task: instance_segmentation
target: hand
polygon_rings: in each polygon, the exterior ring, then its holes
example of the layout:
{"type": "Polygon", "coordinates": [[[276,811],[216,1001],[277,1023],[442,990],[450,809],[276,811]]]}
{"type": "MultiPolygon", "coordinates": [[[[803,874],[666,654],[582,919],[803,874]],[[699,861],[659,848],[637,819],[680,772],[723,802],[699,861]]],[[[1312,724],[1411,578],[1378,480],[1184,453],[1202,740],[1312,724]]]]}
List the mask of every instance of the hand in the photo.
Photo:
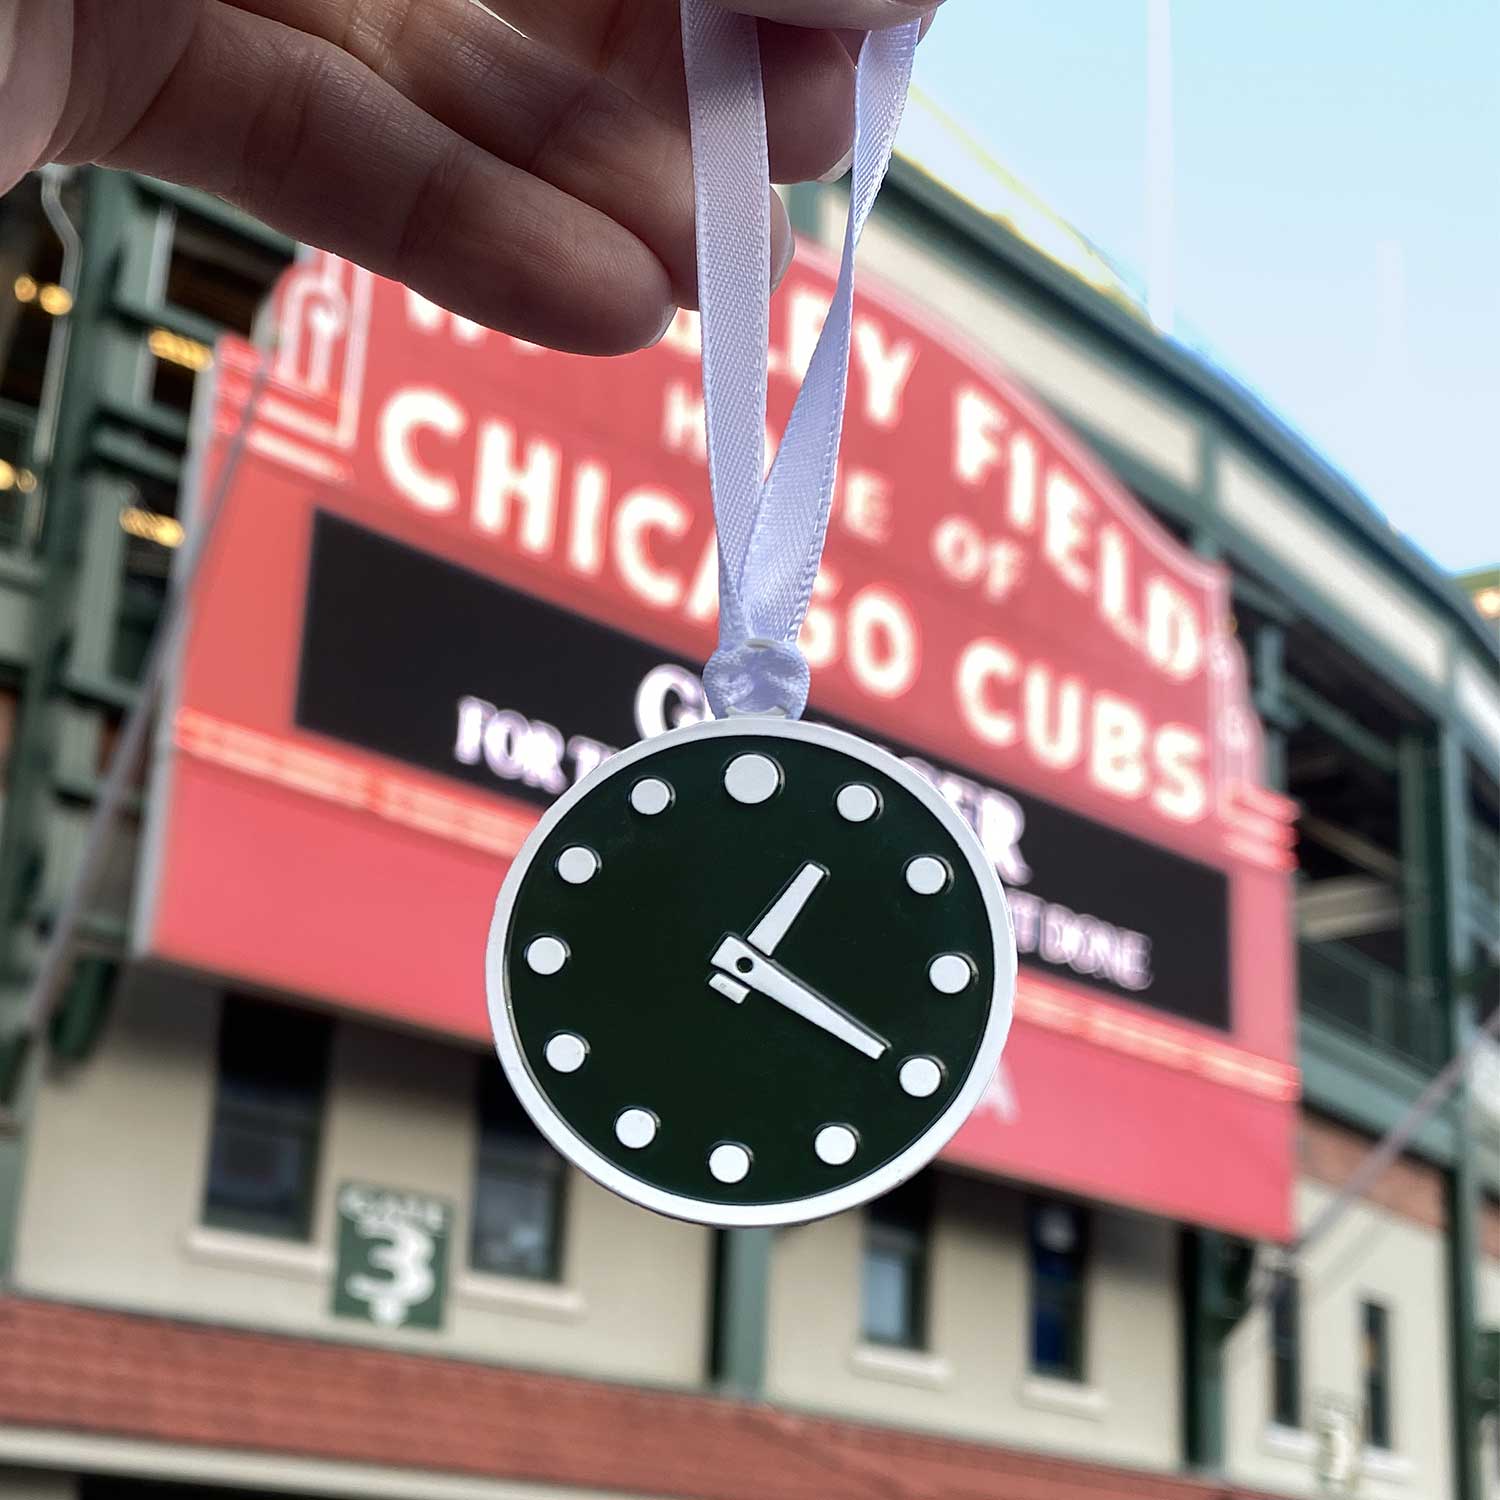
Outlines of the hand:
{"type": "MultiPolygon", "coordinates": [[[[486,0],[503,21],[472,0],[0,0],[0,192],[46,161],[95,162],[163,177],[212,191],[290,234],[402,281],[457,313],[536,342],[585,353],[617,353],[655,342],[679,305],[696,305],[692,182],[676,0],[486,0]]],[[[761,25],[772,170],[778,181],[811,180],[840,162],[850,145],[853,70],[847,36],[829,28],[886,25],[932,9],[898,0],[721,0],[772,18],[761,25]]],[[[773,265],[784,274],[793,241],[780,202],[773,203],[773,265]]]]}
{"type": "Polygon", "coordinates": [[[736,976],[736,982],[771,999],[823,1029],[871,1059],[878,1059],[889,1048],[887,1042],[797,979],[783,968],[736,937],[726,936],[712,955],[711,962],[725,974],[736,976]]]}

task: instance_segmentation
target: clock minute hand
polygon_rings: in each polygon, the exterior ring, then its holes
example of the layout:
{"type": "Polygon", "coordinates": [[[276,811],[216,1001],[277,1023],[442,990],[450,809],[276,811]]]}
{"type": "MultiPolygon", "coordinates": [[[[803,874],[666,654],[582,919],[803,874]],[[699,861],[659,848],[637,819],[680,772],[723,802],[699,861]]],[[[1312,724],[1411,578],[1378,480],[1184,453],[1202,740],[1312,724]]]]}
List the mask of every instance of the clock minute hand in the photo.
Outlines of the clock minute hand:
{"type": "Polygon", "coordinates": [[[816,863],[806,862],[769,909],[746,935],[746,941],[764,955],[772,955],[818,886],[827,875],[827,871],[816,863]]]}
{"type": "Polygon", "coordinates": [[[792,976],[743,940],[731,935],[724,938],[712,956],[711,962],[724,973],[734,975],[746,985],[813,1023],[869,1058],[878,1059],[889,1049],[887,1042],[792,976]]]}

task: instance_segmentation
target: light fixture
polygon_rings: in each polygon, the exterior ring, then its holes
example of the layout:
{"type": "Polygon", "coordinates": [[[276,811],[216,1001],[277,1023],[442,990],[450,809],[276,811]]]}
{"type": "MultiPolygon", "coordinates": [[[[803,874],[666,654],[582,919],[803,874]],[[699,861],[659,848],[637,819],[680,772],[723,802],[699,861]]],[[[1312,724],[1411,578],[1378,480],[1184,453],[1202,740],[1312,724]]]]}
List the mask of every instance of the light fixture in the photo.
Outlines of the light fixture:
{"type": "Polygon", "coordinates": [[[48,284],[41,287],[37,294],[37,301],[42,310],[50,316],[62,317],[72,310],[73,299],[70,293],[60,285],[48,284]]]}
{"type": "Polygon", "coordinates": [[[155,543],[169,549],[179,547],[184,538],[184,528],[176,518],[142,508],[133,506],[123,509],[120,515],[120,527],[132,536],[155,543]]]}
{"type": "Polygon", "coordinates": [[[13,284],[13,292],[17,301],[27,305],[35,303],[45,313],[51,316],[62,316],[70,312],[73,306],[73,298],[66,288],[54,283],[40,283],[30,275],[22,274],[16,278],[13,284]]]}
{"type": "Polygon", "coordinates": [[[1475,605],[1482,616],[1493,619],[1500,619],[1500,587],[1491,587],[1481,590],[1475,597],[1475,605]]]}
{"type": "Polygon", "coordinates": [[[212,350],[203,343],[175,333],[165,328],[157,327],[152,330],[148,338],[148,347],[151,353],[159,359],[196,372],[206,368],[212,363],[212,350]]]}

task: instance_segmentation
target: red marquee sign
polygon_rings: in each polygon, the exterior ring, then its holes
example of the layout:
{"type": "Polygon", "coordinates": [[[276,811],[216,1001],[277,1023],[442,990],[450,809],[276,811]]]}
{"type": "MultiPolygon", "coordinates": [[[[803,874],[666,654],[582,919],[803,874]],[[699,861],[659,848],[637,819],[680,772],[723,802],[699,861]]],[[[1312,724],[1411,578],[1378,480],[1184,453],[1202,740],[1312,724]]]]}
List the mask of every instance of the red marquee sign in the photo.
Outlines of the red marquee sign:
{"type": "MultiPolygon", "coordinates": [[[[485,1036],[482,940],[504,867],[545,804],[621,744],[707,713],[694,667],[713,649],[716,583],[695,318],[683,313],[658,348],[612,362],[559,355],[476,327],[338,259],[323,255],[291,271],[277,294],[275,352],[223,344],[197,450],[197,495],[208,493],[268,358],[247,441],[197,588],[158,777],[138,946],[149,956],[458,1035],[485,1036]]],[[[973,349],[881,290],[858,297],[845,445],[825,559],[802,639],[814,672],[810,715],[853,725],[912,759],[969,818],[1009,889],[1023,963],[1013,1038],[994,1088],[947,1153],[953,1161],[1262,1237],[1287,1233],[1295,1096],[1288,803],[1258,786],[1260,740],[1229,622],[1226,574],[1180,547],[1055,420],[973,349]]],[[[806,248],[773,306],[769,446],[789,411],[832,293],[831,268],[806,248]]]]}

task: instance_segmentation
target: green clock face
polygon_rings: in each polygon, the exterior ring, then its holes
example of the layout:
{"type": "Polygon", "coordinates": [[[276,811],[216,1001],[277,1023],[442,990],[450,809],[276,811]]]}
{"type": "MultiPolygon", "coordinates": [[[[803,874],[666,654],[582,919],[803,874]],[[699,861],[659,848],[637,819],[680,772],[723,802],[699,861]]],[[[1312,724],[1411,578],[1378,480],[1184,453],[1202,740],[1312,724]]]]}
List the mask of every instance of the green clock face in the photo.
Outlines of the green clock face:
{"type": "Polygon", "coordinates": [[[932,787],[896,758],[840,731],[776,719],[739,719],[678,730],[617,755],[550,809],[513,865],[498,900],[486,967],[498,1051],[512,1085],[545,1136],[589,1175],[647,1208],[724,1226],[797,1222],[856,1205],[913,1174],[952,1137],[994,1072],[1010,1024],[1015,945],[999,883],[969,829],[932,787]]]}

